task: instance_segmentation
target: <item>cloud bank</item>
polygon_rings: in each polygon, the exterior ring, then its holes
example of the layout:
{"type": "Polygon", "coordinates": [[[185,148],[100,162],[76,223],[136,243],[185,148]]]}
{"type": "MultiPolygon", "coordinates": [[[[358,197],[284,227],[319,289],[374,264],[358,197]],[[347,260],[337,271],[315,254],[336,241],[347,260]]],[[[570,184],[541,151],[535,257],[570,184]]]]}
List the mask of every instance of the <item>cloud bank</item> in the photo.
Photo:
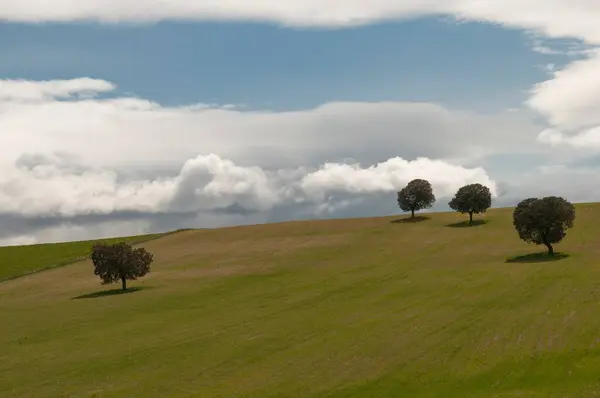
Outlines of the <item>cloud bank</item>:
{"type": "Polygon", "coordinates": [[[14,163],[23,152],[38,153],[67,152],[85,158],[88,165],[122,168],[140,168],[152,158],[152,167],[179,168],[183,160],[192,158],[200,153],[216,153],[223,157],[264,167],[346,161],[350,158],[373,164],[397,156],[413,159],[417,157],[478,159],[489,154],[515,149],[533,143],[533,137],[540,129],[520,113],[508,112],[492,115],[483,115],[461,110],[452,110],[432,103],[383,102],[379,103],[345,102],[328,103],[313,109],[292,112],[248,111],[199,104],[177,107],[165,107],[143,98],[119,97],[96,98],[95,94],[107,94],[115,84],[86,78],[66,81],[39,82],[25,81],[0,81],[0,112],[2,119],[0,142],[0,158],[14,163]],[[118,155],[126,147],[127,156],[118,155]]]}
{"type": "Polygon", "coordinates": [[[413,178],[426,178],[430,180],[438,197],[448,197],[464,184],[478,182],[488,185],[495,195],[499,192],[496,183],[483,168],[473,165],[484,155],[513,150],[498,133],[506,129],[517,142],[534,141],[537,128],[515,112],[498,115],[482,115],[461,111],[452,111],[435,104],[419,103],[331,103],[309,110],[290,112],[246,111],[202,105],[167,107],[141,98],[109,96],[116,87],[112,82],[84,78],[71,80],[43,81],[0,81],[0,217],[13,231],[0,239],[31,241],[27,227],[35,229],[47,240],[60,233],[68,235],[86,223],[94,224],[98,233],[111,230],[98,227],[109,221],[131,223],[132,233],[153,227],[155,221],[161,218],[161,225],[178,225],[167,220],[195,219],[196,227],[208,227],[249,220],[259,222],[304,216],[326,216],[364,203],[371,198],[385,196],[391,207],[395,207],[395,192],[413,178]],[[479,132],[479,140],[471,140],[474,132],[479,132]]]}
{"type": "Polygon", "coordinates": [[[465,183],[479,182],[487,185],[496,193],[495,183],[482,168],[467,168],[425,158],[412,161],[396,158],[369,167],[332,163],[326,164],[314,171],[299,169],[267,171],[255,166],[240,166],[215,154],[207,154],[187,160],[176,176],[152,180],[119,181],[118,173],[108,169],[93,169],[70,163],[63,158],[42,156],[20,158],[15,167],[3,169],[0,178],[0,213],[17,214],[30,217],[70,217],[93,214],[109,214],[122,212],[171,213],[191,212],[235,208],[250,212],[263,212],[287,203],[310,203],[319,204],[335,193],[353,195],[396,192],[414,178],[420,177],[430,179],[438,196],[449,196],[465,183]]]}

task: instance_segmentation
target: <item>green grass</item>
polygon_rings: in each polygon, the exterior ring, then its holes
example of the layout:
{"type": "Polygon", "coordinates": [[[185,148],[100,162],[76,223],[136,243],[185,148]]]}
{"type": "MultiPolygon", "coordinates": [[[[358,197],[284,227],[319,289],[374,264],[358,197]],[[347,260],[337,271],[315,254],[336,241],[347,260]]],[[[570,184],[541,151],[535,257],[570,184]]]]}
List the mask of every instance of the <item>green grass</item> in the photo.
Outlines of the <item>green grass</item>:
{"type": "Polygon", "coordinates": [[[492,210],[485,217],[486,222],[467,228],[459,224],[465,217],[454,214],[434,214],[420,222],[392,222],[394,218],[318,221],[181,232],[142,244],[157,258],[150,276],[130,283],[135,290],[123,295],[114,290],[118,285],[102,287],[86,261],[0,283],[0,397],[8,397],[330,397],[600,397],[600,251],[600,205],[577,205],[578,217],[564,242],[555,247],[562,255],[555,262],[536,254],[544,249],[520,241],[511,224],[511,209],[492,210]]]}
{"type": "Polygon", "coordinates": [[[138,236],[118,238],[102,239],[91,241],[83,241],[49,244],[42,244],[18,246],[12,246],[0,247],[0,282],[19,277],[35,272],[68,264],[79,260],[77,259],[89,254],[92,244],[97,241],[108,243],[114,243],[120,241],[125,241],[131,243],[139,243],[162,236],[159,234],[151,234],[138,236]]]}

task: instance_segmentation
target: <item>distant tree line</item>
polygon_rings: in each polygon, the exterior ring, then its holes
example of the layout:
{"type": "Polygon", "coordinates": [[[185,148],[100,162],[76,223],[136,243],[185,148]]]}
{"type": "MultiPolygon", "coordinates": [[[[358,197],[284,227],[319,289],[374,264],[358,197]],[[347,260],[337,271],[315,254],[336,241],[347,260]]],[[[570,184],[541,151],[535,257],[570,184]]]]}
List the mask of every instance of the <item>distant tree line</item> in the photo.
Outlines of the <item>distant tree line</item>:
{"type": "MultiPolygon", "coordinates": [[[[554,249],[552,245],[560,242],[566,235],[566,230],[573,227],[575,216],[575,209],[573,205],[563,198],[554,196],[539,198],[527,198],[518,203],[513,212],[513,225],[521,239],[526,242],[546,246],[549,255],[554,255],[554,249]]],[[[488,187],[478,183],[462,186],[455,194],[448,204],[451,209],[462,214],[469,214],[469,225],[473,225],[473,215],[484,213],[491,207],[492,203],[491,193],[488,187]]],[[[429,181],[422,179],[414,179],[397,193],[397,200],[399,208],[406,212],[411,212],[411,216],[414,220],[416,211],[431,208],[434,204],[436,199],[429,181]]]]}

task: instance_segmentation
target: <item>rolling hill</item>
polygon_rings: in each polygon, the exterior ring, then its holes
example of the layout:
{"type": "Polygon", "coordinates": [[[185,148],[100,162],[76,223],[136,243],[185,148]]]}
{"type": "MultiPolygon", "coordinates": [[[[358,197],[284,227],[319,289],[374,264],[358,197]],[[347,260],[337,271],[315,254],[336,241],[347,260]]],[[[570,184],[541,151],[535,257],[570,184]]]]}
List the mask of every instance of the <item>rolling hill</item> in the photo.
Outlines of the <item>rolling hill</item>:
{"type": "MultiPolygon", "coordinates": [[[[460,223],[466,216],[450,213],[429,214],[423,222],[397,222],[399,217],[311,221],[178,232],[141,244],[155,255],[152,273],[129,285],[137,289],[127,294],[109,294],[116,286],[101,286],[87,260],[0,283],[0,396],[5,397],[370,397],[600,397],[600,237],[598,204],[578,204],[575,226],[556,250],[568,254],[548,263],[525,256],[544,249],[520,241],[511,224],[511,208],[488,211],[484,224],[466,228],[460,223]]],[[[37,255],[25,247],[21,251],[22,264],[39,263],[28,258],[37,255]]],[[[19,273],[32,267],[25,264],[23,271],[13,267],[3,275],[19,273]]]]}

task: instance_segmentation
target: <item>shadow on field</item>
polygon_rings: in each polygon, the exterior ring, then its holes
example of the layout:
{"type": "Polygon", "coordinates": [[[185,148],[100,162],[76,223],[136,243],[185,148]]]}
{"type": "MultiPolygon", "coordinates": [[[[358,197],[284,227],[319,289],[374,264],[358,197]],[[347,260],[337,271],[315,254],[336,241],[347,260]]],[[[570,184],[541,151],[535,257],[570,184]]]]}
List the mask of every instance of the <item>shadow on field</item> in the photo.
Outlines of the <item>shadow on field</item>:
{"type": "Polygon", "coordinates": [[[556,253],[552,256],[545,252],[535,253],[508,258],[505,262],[508,263],[535,263],[552,262],[562,260],[569,257],[569,255],[565,253],[556,253]]]}
{"type": "Polygon", "coordinates": [[[405,218],[392,220],[391,223],[416,223],[428,220],[430,219],[430,217],[422,216],[416,216],[413,218],[405,218]]]}
{"type": "Polygon", "coordinates": [[[449,224],[445,225],[446,227],[457,228],[465,228],[478,226],[487,224],[489,222],[487,220],[483,220],[479,219],[481,220],[474,220],[472,224],[469,224],[469,220],[449,224]]]}
{"type": "Polygon", "coordinates": [[[125,290],[119,289],[105,290],[78,296],[71,298],[74,299],[83,299],[98,298],[103,297],[134,293],[148,287],[132,287],[125,290]]]}

